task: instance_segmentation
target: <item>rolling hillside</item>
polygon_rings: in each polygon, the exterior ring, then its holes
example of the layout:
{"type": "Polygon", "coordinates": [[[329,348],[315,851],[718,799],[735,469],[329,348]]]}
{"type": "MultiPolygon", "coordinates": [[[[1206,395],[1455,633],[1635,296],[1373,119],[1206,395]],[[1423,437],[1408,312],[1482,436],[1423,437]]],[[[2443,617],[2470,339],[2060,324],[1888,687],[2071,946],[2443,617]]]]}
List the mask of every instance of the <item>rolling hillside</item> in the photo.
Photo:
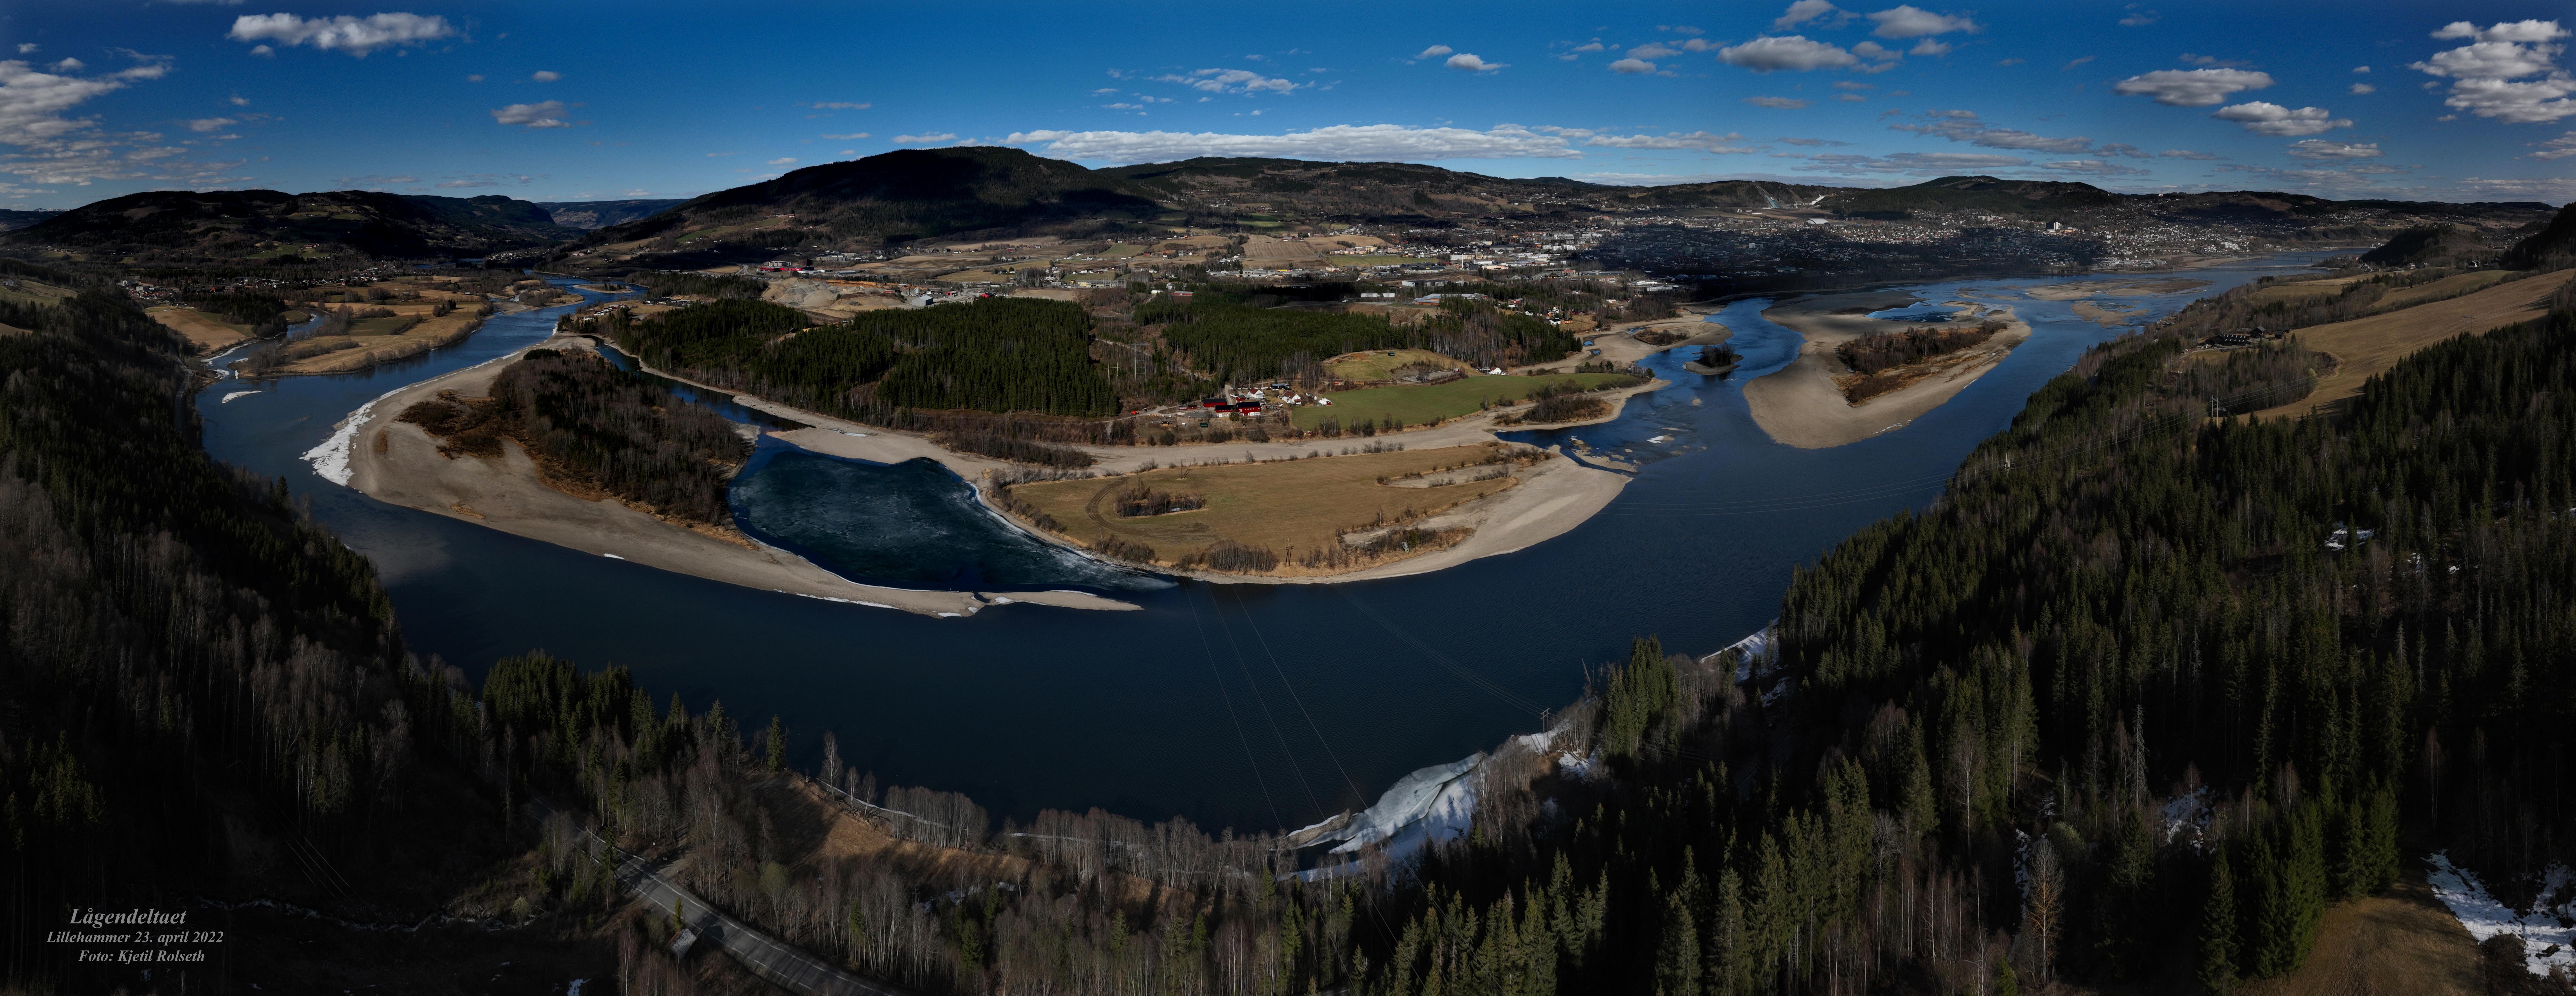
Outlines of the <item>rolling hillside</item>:
{"type": "Polygon", "coordinates": [[[686,203],[685,199],[647,199],[574,202],[539,202],[535,205],[548,213],[556,224],[576,229],[593,230],[649,217],[673,206],[686,203]]]}
{"type": "Polygon", "coordinates": [[[580,234],[559,224],[534,204],[496,195],[471,198],[412,196],[356,191],[298,194],[253,190],[204,192],[160,191],[135,194],[85,205],[0,236],[0,249],[61,251],[96,260],[164,263],[226,260],[323,259],[413,259],[466,256],[549,245],[580,234]]]}

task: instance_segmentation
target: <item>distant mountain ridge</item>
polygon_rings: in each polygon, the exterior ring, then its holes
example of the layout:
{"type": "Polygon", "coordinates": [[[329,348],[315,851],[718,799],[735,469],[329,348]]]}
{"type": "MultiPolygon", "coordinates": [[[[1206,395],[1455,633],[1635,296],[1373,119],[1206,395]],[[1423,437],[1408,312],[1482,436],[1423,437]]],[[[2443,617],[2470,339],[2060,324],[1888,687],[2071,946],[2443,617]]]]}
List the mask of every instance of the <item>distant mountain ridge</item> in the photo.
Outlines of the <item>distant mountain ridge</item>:
{"type": "Polygon", "coordinates": [[[121,257],[137,263],[354,256],[376,259],[414,259],[481,255],[490,252],[548,246],[582,234],[559,224],[533,203],[496,195],[457,198],[350,191],[298,194],[267,190],[198,192],[160,191],[133,194],[86,205],[0,235],[0,248],[62,250],[96,258],[121,257]]]}
{"type": "Polygon", "coordinates": [[[620,200],[572,202],[537,202],[535,206],[546,211],[556,224],[583,230],[593,230],[648,217],[676,205],[686,203],[686,199],[632,199],[620,200]]]}
{"type": "Polygon", "coordinates": [[[30,210],[0,209],[0,232],[10,231],[30,226],[60,214],[61,210],[30,210]]]}

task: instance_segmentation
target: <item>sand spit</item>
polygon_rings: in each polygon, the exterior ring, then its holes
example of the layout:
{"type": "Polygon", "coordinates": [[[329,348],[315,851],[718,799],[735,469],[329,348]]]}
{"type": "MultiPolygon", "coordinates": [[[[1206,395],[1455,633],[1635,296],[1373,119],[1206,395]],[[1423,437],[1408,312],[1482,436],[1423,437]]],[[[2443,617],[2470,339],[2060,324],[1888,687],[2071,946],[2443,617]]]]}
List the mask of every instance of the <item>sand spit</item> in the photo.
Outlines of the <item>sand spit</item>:
{"type": "MultiPolygon", "coordinates": [[[[748,587],[937,616],[967,616],[991,605],[1019,602],[1089,609],[1136,609],[1134,604],[1074,591],[987,593],[898,589],[853,583],[784,550],[742,546],[672,523],[612,500],[585,500],[545,486],[525,453],[509,442],[501,459],[447,458],[438,455],[435,442],[417,426],[394,421],[400,411],[445,389],[470,397],[483,394],[507,362],[493,362],[458,371],[389,393],[374,402],[342,429],[352,442],[344,457],[350,486],[375,498],[601,556],[748,587]]],[[[538,345],[545,349],[590,349],[585,337],[558,337],[538,345]]]]}
{"type": "Polygon", "coordinates": [[[1980,316],[2006,320],[2007,328],[1977,347],[1930,361],[1934,370],[1915,384],[1871,398],[1856,406],[1847,402],[1833,378],[1846,370],[1833,351],[1842,343],[1871,333],[1897,331],[1910,326],[1907,322],[1868,318],[1867,312],[1905,306],[1917,299],[1899,291],[1807,296],[1765,310],[1764,317],[1800,333],[1804,339],[1797,359],[1779,370],[1747,383],[1744,392],[1754,419],[1775,441],[1801,448],[1827,448],[1850,444],[1902,426],[1944,403],[1996,365],[2013,348],[2032,334],[2029,325],[2016,317],[2010,307],[1948,302],[1953,307],[1984,310],[1980,316]]]}

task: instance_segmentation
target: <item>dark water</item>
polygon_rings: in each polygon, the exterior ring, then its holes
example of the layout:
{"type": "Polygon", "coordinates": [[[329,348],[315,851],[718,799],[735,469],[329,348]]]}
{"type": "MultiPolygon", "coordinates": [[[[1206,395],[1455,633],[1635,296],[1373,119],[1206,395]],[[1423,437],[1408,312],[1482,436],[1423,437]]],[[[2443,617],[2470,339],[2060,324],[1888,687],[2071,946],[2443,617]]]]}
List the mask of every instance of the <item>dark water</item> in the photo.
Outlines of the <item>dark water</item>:
{"type": "MultiPolygon", "coordinates": [[[[560,309],[497,318],[467,343],[362,375],[213,385],[200,398],[214,455],[288,480],[349,543],[378,562],[412,646],[478,673],[498,656],[540,649],[590,665],[623,664],[657,692],[680,691],[698,710],[717,697],[751,725],[779,713],[809,765],[824,730],[836,731],[844,754],[885,781],[969,792],[1000,815],[1096,805],[1148,820],[1182,813],[1207,826],[1290,827],[1373,796],[1406,772],[1485,749],[1581,693],[1584,664],[1624,658],[1631,635],[1659,635],[1671,649],[1705,652],[1735,641],[1771,619],[1791,570],[1873,519],[1926,502],[1975,442],[2004,426],[2030,392],[2115,331],[2073,316],[2067,303],[2022,300],[2012,289],[2039,281],[1984,280],[1924,285],[1932,303],[1978,287],[2033,322],[2035,336],[1952,401],[1896,431],[1831,451],[1774,445],[1748,417],[1740,386],[1793,358],[1797,336],[1759,317],[1762,301],[1736,303],[1721,316],[1746,362],[1728,379],[1686,373],[1673,353],[1646,362],[1673,386],[1631,400],[1618,421],[1517,437],[1544,445],[1579,439],[1641,466],[1635,480],[1605,513],[1538,547],[1425,576],[1330,586],[1181,585],[1118,594],[1143,609],[1111,614],[1012,604],[946,620],[740,588],[585,554],[374,501],[318,478],[301,459],[343,416],[381,393],[542,340],[560,309]],[[225,405],[218,398],[251,387],[268,388],[225,405]]],[[[941,500],[941,480],[915,470],[773,452],[738,484],[736,500],[754,526],[859,575],[1012,579],[1011,587],[1102,586],[1076,576],[1094,567],[1017,558],[941,500]]],[[[2152,321],[2197,296],[2307,264],[2308,255],[2191,273],[2213,287],[2140,300],[2152,321]]]]}

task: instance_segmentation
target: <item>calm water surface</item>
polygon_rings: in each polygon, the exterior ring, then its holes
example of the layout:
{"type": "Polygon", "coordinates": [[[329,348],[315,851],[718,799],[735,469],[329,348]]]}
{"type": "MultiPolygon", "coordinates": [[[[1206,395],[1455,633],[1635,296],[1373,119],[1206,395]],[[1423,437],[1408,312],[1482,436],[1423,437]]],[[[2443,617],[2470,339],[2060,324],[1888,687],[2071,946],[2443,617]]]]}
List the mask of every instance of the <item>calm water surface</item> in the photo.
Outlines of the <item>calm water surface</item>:
{"type": "MultiPolygon", "coordinates": [[[[1659,635],[1670,649],[1708,652],[1757,629],[1773,616],[1791,571],[1873,519],[1927,502],[1974,443],[2005,426],[2030,392],[2116,330],[2074,316],[2070,303],[2022,299],[2016,290],[2042,280],[1971,280],[1910,287],[1935,304],[1974,288],[2033,322],[2035,336],[1952,401],[1901,428],[1844,448],[1810,451],[1773,444],[1750,419],[1740,387],[1793,358],[1798,336],[1759,317],[1764,301],[1736,302],[1720,316],[1746,360],[1732,378],[1691,375],[1672,353],[1645,362],[1673,386],[1632,399],[1614,423],[1513,437],[1546,446],[1579,439],[1641,467],[1614,505],[1570,533],[1527,550],[1424,576],[1332,586],[1170,584],[1063,556],[974,509],[956,478],[925,464],[885,466],[818,456],[768,441],[734,489],[736,515],[747,527],[853,577],[919,587],[1092,588],[1143,606],[1140,612],[1090,612],[1011,604],[960,619],[937,619],[736,587],[586,554],[375,501],[318,477],[300,458],[352,410],[383,393],[541,341],[566,307],[495,317],[467,343],[356,375],[217,382],[199,395],[211,454],[287,480],[348,543],[378,563],[410,645],[478,675],[497,657],[538,649],[588,665],[625,665],[658,694],[681,692],[695,710],[718,698],[750,727],[780,714],[809,765],[829,729],[847,758],[889,782],[968,792],[999,815],[1098,806],[1148,820],[1183,814],[1207,827],[1283,828],[1368,800],[1406,772],[1483,750],[1580,694],[1585,663],[1623,659],[1630,636],[1659,635]]],[[[2137,299],[2156,320],[2195,297],[2308,264],[2318,253],[2192,272],[2211,288],[2137,299]]],[[[709,397],[737,420],[756,415],[709,397]]]]}

